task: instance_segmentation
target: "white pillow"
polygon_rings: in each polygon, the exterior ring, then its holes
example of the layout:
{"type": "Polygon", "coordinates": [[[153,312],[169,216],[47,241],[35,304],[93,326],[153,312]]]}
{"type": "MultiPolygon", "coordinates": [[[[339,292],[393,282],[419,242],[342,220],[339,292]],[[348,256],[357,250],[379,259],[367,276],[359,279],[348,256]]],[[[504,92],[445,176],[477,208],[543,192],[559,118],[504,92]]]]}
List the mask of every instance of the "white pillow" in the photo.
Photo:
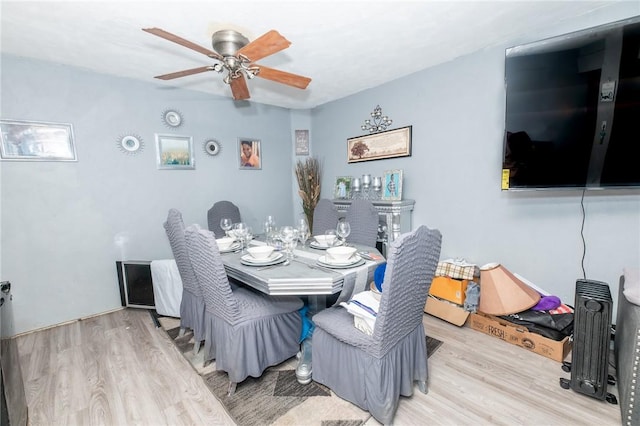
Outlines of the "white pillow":
{"type": "Polygon", "coordinates": [[[640,305],[640,270],[637,268],[625,268],[623,271],[624,279],[625,277],[623,293],[627,300],[631,303],[636,305],[640,305]]]}

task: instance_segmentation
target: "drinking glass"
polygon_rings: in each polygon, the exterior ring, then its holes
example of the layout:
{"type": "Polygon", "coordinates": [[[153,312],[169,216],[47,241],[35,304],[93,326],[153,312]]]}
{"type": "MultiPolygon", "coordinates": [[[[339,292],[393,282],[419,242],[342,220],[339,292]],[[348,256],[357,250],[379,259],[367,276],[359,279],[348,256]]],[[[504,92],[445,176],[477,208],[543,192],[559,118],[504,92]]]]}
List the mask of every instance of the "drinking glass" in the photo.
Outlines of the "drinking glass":
{"type": "Polygon", "coordinates": [[[229,218],[222,218],[220,221],[220,227],[224,230],[226,235],[229,236],[229,232],[232,228],[233,224],[232,225],[232,220],[229,218]]]}
{"type": "Polygon", "coordinates": [[[309,236],[309,227],[306,218],[300,218],[297,222],[298,239],[299,239],[303,247],[304,247],[309,236]]]}
{"type": "Polygon", "coordinates": [[[293,259],[293,247],[297,239],[297,230],[292,226],[283,226],[280,231],[280,236],[283,242],[288,259],[293,259]]]}
{"type": "Polygon", "coordinates": [[[344,247],[348,245],[346,239],[349,235],[351,231],[350,225],[349,222],[344,219],[340,219],[337,225],[336,230],[336,235],[342,239],[344,247]]]}

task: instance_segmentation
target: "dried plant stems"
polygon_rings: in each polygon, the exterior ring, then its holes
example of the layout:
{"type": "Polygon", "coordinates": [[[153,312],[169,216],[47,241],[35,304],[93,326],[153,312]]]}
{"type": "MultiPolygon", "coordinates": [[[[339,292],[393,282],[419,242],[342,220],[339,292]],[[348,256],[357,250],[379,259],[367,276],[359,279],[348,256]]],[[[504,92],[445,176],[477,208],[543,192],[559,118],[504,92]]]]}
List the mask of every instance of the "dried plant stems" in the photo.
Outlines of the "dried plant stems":
{"type": "Polygon", "coordinates": [[[298,160],[296,166],[295,172],[299,188],[298,193],[302,200],[302,207],[308,223],[310,231],[313,232],[313,214],[320,197],[321,185],[321,168],[318,159],[309,156],[306,160],[298,160]]]}

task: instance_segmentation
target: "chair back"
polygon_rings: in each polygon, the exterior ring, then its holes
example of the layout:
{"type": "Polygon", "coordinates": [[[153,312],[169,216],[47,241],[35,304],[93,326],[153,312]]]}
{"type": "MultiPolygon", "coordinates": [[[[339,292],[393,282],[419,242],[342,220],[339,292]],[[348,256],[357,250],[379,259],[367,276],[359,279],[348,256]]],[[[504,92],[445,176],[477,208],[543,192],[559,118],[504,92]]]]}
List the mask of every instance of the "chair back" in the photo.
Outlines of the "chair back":
{"type": "Polygon", "coordinates": [[[192,266],[187,249],[185,237],[185,227],[181,213],[176,208],[171,208],[168,213],[168,216],[164,226],[182,282],[184,288],[196,296],[202,296],[201,288],[194,272],[192,266]]]}
{"type": "Polygon", "coordinates": [[[312,235],[322,235],[329,229],[335,230],[338,222],[339,216],[337,209],[331,200],[327,199],[320,199],[314,210],[312,230],[312,235]]]}
{"type": "Polygon", "coordinates": [[[413,231],[402,235],[392,242],[388,250],[387,264],[382,289],[382,295],[372,339],[377,342],[379,353],[384,354],[422,322],[424,308],[429,289],[436,270],[440,255],[442,237],[440,231],[430,229],[423,225],[413,231]]]}
{"type": "Polygon", "coordinates": [[[232,324],[238,321],[240,314],[237,300],[233,294],[228,279],[215,239],[215,235],[210,231],[201,228],[197,225],[190,225],[185,232],[188,251],[193,267],[194,272],[202,287],[206,310],[216,316],[232,324]]]}
{"type": "Polygon", "coordinates": [[[360,244],[372,247],[376,247],[378,232],[379,216],[377,211],[373,204],[370,200],[360,199],[354,199],[347,211],[345,219],[349,222],[351,230],[350,234],[347,238],[347,242],[354,244],[360,244]]]}
{"type": "Polygon", "coordinates": [[[241,217],[239,209],[236,205],[229,201],[224,200],[216,202],[208,211],[207,214],[208,229],[214,232],[217,239],[225,236],[225,231],[220,226],[220,220],[226,217],[231,219],[233,223],[241,222],[241,217]]]}

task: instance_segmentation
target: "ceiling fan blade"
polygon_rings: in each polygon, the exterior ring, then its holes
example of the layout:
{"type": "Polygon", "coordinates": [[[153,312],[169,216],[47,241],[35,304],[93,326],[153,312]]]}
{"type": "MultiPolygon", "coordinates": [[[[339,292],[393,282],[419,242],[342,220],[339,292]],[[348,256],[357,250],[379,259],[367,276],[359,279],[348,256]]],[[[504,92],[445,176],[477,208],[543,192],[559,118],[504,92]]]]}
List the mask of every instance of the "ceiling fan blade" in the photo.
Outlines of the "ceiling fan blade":
{"type": "Polygon", "coordinates": [[[142,30],[144,31],[160,37],[196,51],[214,59],[222,60],[222,57],[217,53],[212,50],[203,47],[159,28],[143,28],[142,30]]]}
{"type": "Polygon", "coordinates": [[[230,80],[230,84],[234,100],[245,100],[250,98],[249,91],[246,81],[244,76],[240,75],[239,77],[230,80]]]}
{"type": "Polygon", "coordinates": [[[214,66],[204,66],[201,67],[185,70],[167,74],[157,76],[153,77],[163,80],[169,80],[186,76],[204,72],[214,70],[214,66]]]}
{"type": "Polygon", "coordinates": [[[237,54],[241,54],[249,58],[252,63],[265,57],[285,49],[289,47],[292,43],[275,30],[270,30],[270,31],[261,36],[238,50],[237,54]]]}
{"type": "Polygon", "coordinates": [[[256,64],[251,64],[260,68],[257,77],[259,77],[298,88],[301,89],[306,89],[308,85],[311,81],[311,78],[306,77],[271,68],[264,66],[256,64]]]}

